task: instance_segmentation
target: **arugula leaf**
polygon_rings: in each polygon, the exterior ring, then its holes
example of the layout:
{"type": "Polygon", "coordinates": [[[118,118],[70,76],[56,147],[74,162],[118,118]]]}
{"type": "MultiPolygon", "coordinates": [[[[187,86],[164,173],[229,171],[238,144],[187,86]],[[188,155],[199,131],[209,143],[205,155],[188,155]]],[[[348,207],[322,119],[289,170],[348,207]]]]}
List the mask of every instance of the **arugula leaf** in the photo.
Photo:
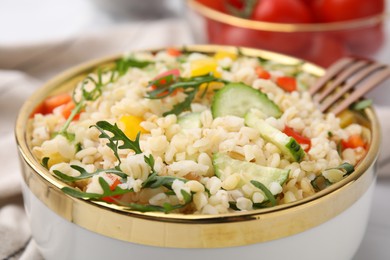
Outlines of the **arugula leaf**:
{"type": "Polygon", "coordinates": [[[169,189],[173,189],[171,187],[173,182],[176,180],[180,180],[184,182],[188,181],[185,179],[172,176],[160,176],[155,172],[153,172],[153,173],[149,175],[147,179],[143,182],[142,187],[147,188],[157,188],[163,186],[169,189]]]}
{"type": "Polygon", "coordinates": [[[119,76],[122,76],[127,73],[128,69],[131,67],[140,68],[144,68],[153,63],[152,61],[144,61],[135,59],[131,57],[126,57],[128,58],[123,58],[116,61],[116,65],[115,70],[118,72],[119,76]]]}
{"type": "Polygon", "coordinates": [[[63,187],[61,190],[65,193],[71,196],[78,198],[96,200],[100,200],[105,197],[109,197],[126,194],[127,193],[133,192],[133,189],[123,189],[118,186],[113,190],[111,190],[109,184],[105,181],[103,177],[99,177],[99,183],[103,189],[103,193],[101,194],[84,192],[78,189],[74,188],[67,187],[63,187]]]}
{"type": "Polygon", "coordinates": [[[196,92],[198,91],[189,91],[185,93],[187,94],[187,96],[183,102],[175,104],[171,110],[163,113],[163,116],[168,116],[166,115],[173,114],[178,115],[182,112],[190,109],[191,105],[192,102],[196,95],[196,92]]]}
{"type": "MultiPolygon", "coordinates": [[[[139,143],[140,133],[138,133],[134,141],[130,140],[116,124],[113,125],[106,121],[99,121],[94,125],[90,127],[96,127],[100,132],[99,138],[105,138],[110,142],[106,145],[113,151],[115,156],[118,160],[120,165],[121,160],[117,149],[129,149],[133,150],[137,154],[142,153],[139,143]],[[123,144],[119,145],[119,141],[123,141],[123,144]],[[107,132],[111,133],[114,136],[110,136],[107,132]]],[[[154,164],[154,159],[148,159],[147,164],[152,163],[151,168],[154,164]]]]}
{"type": "MultiPolygon", "coordinates": [[[[116,124],[113,125],[106,121],[98,121],[95,126],[101,133],[100,138],[106,138],[110,141],[107,145],[113,150],[115,155],[118,159],[120,163],[118,149],[129,149],[133,150],[137,154],[141,154],[142,152],[139,144],[140,132],[134,141],[130,140],[116,124]],[[107,132],[111,133],[114,136],[110,136],[107,132]],[[123,142],[119,145],[119,141],[123,142]]],[[[169,176],[160,176],[155,172],[154,167],[154,157],[151,155],[144,155],[144,161],[151,167],[151,172],[147,179],[142,184],[144,188],[157,188],[163,186],[171,189],[172,184],[174,180],[179,179],[183,181],[187,181],[185,179],[169,176]]]]}
{"type": "Polygon", "coordinates": [[[133,150],[136,154],[140,154],[143,152],[142,151],[139,144],[140,133],[138,133],[135,140],[133,141],[129,139],[119,127],[115,124],[113,125],[106,121],[98,121],[94,127],[96,127],[101,133],[100,138],[107,138],[110,142],[112,144],[117,144],[118,146],[118,142],[113,142],[116,141],[121,141],[124,143],[116,148],[118,149],[129,149],[133,150]],[[112,133],[113,135],[111,138],[105,131],[112,133]]]}
{"type": "Polygon", "coordinates": [[[191,104],[196,95],[199,90],[200,86],[205,83],[218,82],[227,83],[227,81],[216,77],[211,73],[203,75],[189,78],[175,77],[174,76],[172,81],[164,81],[164,84],[157,84],[160,79],[150,82],[148,87],[156,86],[155,89],[148,92],[146,98],[153,99],[161,99],[166,97],[174,93],[178,89],[182,89],[187,96],[184,101],[174,105],[173,109],[162,114],[165,116],[170,114],[174,114],[178,115],[182,112],[190,109],[191,104]]]}
{"type": "Polygon", "coordinates": [[[124,206],[129,207],[129,209],[142,212],[159,212],[168,213],[174,210],[176,210],[184,207],[189,204],[192,200],[192,195],[183,190],[181,190],[184,200],[185,204],[177,204],[173,205],[169,203],[164,203],[163,206],[159,206],[147,204],[130,203],[126,204],[121,204],[124,206]]]}
{"type": "Polygon", "coordinates": [[[174,210],[182,208],[186,206],[185,204],[179,204],[173,205],[169,203],[164,203],[163,206],[159,206],[147,204],[146,205],[142,204],[133,203],[129,203],[129,204],[124,205],[128,207],[129,207],[130,210],[133,210],[143,212],[159,212],[168,213],[174,210]]]}
{"type": "Polygon", "coordinates": [[[131,58],[123,58],[116,61],[116,66],[112,70],[104,71],[100,68],[97,69],[97,79],[89,75],[83,80],[79,88],[75,88],[72,95],[75,107],[61,129],[58,133],[66,136],[68,135],[67,130],[70,124],[73,120],[75,116],[81,112],[85,106],[87,101],[94,101],[99,98],[102,94],[103,89],[107,84],[115,81],[126,73],[130,67],[143,68],[153,63],[154,62],[148,61],[142,61],[131,58]],[[103,73],[112,73],[109,82],[103,82],[103,73]],[[81,90],[82,95],[80,100],[76,100],[75,96],[78,90],[81,90]],[[93,89],[85,87],[91,82],[95,85],[93,89]],[[114,76],[117,75],[117,77],[114,76]]]}
{"type": "Polygon", "coordinates": [[[76,198],[87,199],[92,199],[97,200],[101,198],[102,196],[101,194],[93,193],[81,192],[83,191],[73,188],[68,187],[64,187],[61,189],[64,193],[76,198]]]}
{"type": "Polygon", "coordinates": [[[100,169],[94,172],[90,173],[88,172],[83,168],[79,166],[75,165],[71,165],[70,167],[80,172],[80,176],[70,176],[63,173],[61,171],[55,170],[53,172],[58,178],[65,182],[73,182],[93,177],[93,176],[103,172],[115,174],[122,178],[126,178],[128,176],[124,173],[116,169],[100,169]]]}

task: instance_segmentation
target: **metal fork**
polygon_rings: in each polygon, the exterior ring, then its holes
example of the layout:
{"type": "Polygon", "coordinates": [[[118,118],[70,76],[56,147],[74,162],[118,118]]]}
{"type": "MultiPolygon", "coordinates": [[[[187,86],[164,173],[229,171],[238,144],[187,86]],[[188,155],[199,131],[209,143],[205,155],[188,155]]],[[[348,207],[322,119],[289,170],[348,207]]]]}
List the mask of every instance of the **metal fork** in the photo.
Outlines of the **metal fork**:
{"type": "Polygon", "coordinates": [[[332,64],[327,70],[324,76],[319,79],[309,90],[314,99],[319,105],[321,112],[331,112],[337,115],[338,114],[347,108],[353,103],[361,98],[362,96],[385,80],[390,77],[390,66],[385,64],[378,63],[371,60],[355,57],[345,57],[332,64]]]}

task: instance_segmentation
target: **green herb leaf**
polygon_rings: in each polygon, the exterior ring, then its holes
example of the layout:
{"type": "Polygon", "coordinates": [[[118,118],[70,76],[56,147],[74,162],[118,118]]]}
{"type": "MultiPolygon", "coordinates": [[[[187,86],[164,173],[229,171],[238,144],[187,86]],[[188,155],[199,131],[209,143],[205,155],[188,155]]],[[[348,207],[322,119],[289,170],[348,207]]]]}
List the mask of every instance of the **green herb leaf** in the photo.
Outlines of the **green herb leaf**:
{"type": "Polygon", "coordinates": [[[64,187],[61,189],[64,193],[76,198],[87,199],[93,199],[97,200],[101,198],[102,196],[101,194],[93,193],[81,192],[83,191],[73,188],[68,187],[64,187]]]}
{"type": "Polygon", "coordinates": [[[128,207],[132,210],[143,212],[161,212],[168,213],[174,210],[176,210],[184,207],[189,204],[192,200],[192,195],[183,190],[181,190],[181,192],[184,198],[185,203],[183,204],[177,204],[173,205],[169,203],[164,203],[163,206],[159,206],[146,204],[139,204],[135,203],[123,204],[121,205],[128,207]]]}
{"type": "Polygon", "coordinates": [[[109,184],[105,181],[103,177],[99,177],[98,181],[101,186],[103,190],[103,194],[93,193],[84,192],[78,189],[74,188],[67,187],[63,187],[61,190],[65,193],[71,196],[78,198],[96,200],[101,200],[106,197],[111,197],[128,193],[133,192],[133,189],[123,189],[118,186],[113,190],[111,190],[109,184]]]}
{"type": "Polygon", "coordinates": [[[263,184],[255,180],[250,180],[251,184],[255,186],[257,188],[261,190],[262,190],[265,195],[269,200],[272,206],[275,206],[277,204],[276,200],[274,196],[268,188],[263,184]]]}
{"type": "Polygon", "coordinates": [[[237,207],[237,203],[233,201],[229,201],[229,207],[234,210],[236,211],[240,211],[241,210],[237,207]]]}
{"type": "Polygon", "coordinates": [[[106,121],[99,121],[94,125],[90,127],[96,127],[101,133],[98,138],[105,138],[110,142],[106,145],[113,151],[116,158],[118,159],[119,163],[122,163],[117,149],[129,149],[133,150],[137,154],[142,153],[139,143],[140,132],[138,133],[134,141],[130,140],[116,124],[113,125],[106,121]],[[111,136],[107,133],[110,133],[114,136],[111,136]],[[119,141],[123,142],[119,145],[119,141]]]}
{"type": "Polygon", "coordinates": [[[353,110],[357,110],[358,111],[363,110],[368,107],[372,105],[373,104],[373,100],[371,99],[364,99],[366,100],[362,100],[358,102],[353,103],[350,108],[353,110]]]}
{"type": "Polygon", "coordinates": [[[340,165],[336,167],[332,168],[329,169],[339,169],[344,171],[345,172],[344,176],[351,174],[354,170],[354,166],[346,162],[345,162],[340,165]]]}
{"type": "Polygon", "coordinates": [[[148,61],[144,61],[135,59],[131,57],[126,57],[128,58],[123,58],[116,61],[116,66],[115,70],[118,72],[119,76],[122,76],[127,73],[127,72],[130,67],[139,68],[144,68],[153,63],[154,62],[148,61]]]}
{"type": "Polygon", "coordinates": [[[185,204],[187,204],[191,202],[192,200],[192,195],[184,190],[182,190],[180,191],[183,197],[185,204]]]}
{"type": "Polygon", "coordinates": [[[320,176],[316,176],[311,182],[311,184],[316,191],[320,191],[332,185],[333,184],[322,175],[318,175],[320,176]]]}
{"type": "Polygon", "coordinates": [[[102,137],[104,138],[108,138],[109,140],[118,141],[122,141],[123,143],[122,145],[117,148],[120,149],[129,149],[133,150],[136,154],[138,154],[142,153],[142,151],[139,144],[140,133],[138,133],[135,140],[133,141],[129,139],[119,127],[115,124],[113,125],[106,121],[101,121],[97,122],[95,127],[102,133],[102,137]],[[105,132],[105,131],[110,132],[114,135],[110,138],[105,132]]]}
{"type": "MultiPolygon", "coordinates": [[[[175,77],[173,81],[163,85],[159,85],[158,88],[148,92],[146,98],[153,99],[161,99],[166,97],[172,94],[178,89],[182,89],[187,96],[184,101],[174,105],[173,109],[164,113],[163,115],[174,114],[178,115],[184,111],[190,110],[191,104],[196,95],[199,90],[200,85],[205,83],[216,82],[220,82],[227,83],[227,81],[214,77],[211,73],[203,75],[189,78],[175,77]]],[[[158,79],[149,83],[149,87],[156,86],[158,79]]]]}
{"type": "Polygon", "coordinates": [[[80,142],[76,144],[75,146],[76,150],[76,153],[82,150],[82,145],[80,142]]]}
{"type": "Polygon", "coordinates": [[[143,182],[142,187],[145,188],[152,188],[152,189],[161,187],[162,186],[163,186],[169,189],[172,189],[172,183],[176,180],[180,180],[184,182],[188,181],[186,179],[170,176],[160,176],[155,172],[153,172],[153,173],[149,175],[147,179],[143,182]]]}
{"type": "Polygon", "coordinates": [[[47,169],[49,169],[48,164],[50,158],[49,157],[46,157],[42,158],[42,160],[41,165],[47,169]]]}
{"type": "Polygon", "coordinates": [[[159,212],[168,213],[174,210],[182,208],[186,206],[185,204],[179,204],[173,205],[169,203],[164,203],[162,207],[160,206],[145,204],[147,205],[134,203],[131,203],[123,205],[130,208],[128,209],[141,212],[159,212]]]}
{"type": "Polygon", "coordinates": [[[117,175],[122,178],[126,178],[128,176],[124,173],[116,169],[100,169],[94,172],[90,173],[88,172],[83,168],[79,166],[75,165],[71,165],[70,167],[80,172],[80,176],[70,176],[63,173],[57,170],[54,170],[53,173],[60,179],[65,182],[73,182],[81,180],[90,178],[94,176],[103,172],[117,175]]]}
{"type": "Polygon", "coordinates": [[[173,114],[178,115],[184,111],[190,110],[191,106],[191,104],[196,95],[196,91],[190,91],[186,92],[187,96],[183,102],[175,104],[174,106],[171,110],[164,113],[163,112],[163,116],[168,116],[166,115],[173,114]]]}

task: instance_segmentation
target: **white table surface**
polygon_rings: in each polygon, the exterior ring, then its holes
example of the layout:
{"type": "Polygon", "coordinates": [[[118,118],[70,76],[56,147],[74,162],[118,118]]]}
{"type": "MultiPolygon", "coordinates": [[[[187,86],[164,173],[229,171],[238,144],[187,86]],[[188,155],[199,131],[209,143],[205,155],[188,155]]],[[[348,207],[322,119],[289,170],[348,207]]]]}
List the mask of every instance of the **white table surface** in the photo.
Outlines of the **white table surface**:
{"type": "MultiPolygon", "coordinates": [[[[114,19],[94,6],[94,0],[70,0],[64,1],[42,0],[39,7],[33,5],[31,0],[2,0],[0,3],[0,46],[28,43],[37,43],[54,40],[76,35],[86,30],[97,30],[102,27],[117,23],[119,19],[114,19]],[[51,14],[53,23],[49,25],[41,22],[45,19],[39,19],[39,12],[43,15],[50,15],[44,12],[45,7],[53,7],[54,4],[58,10],[69,8],[76,10],[74,15],[75,19],[69,19],[64,23],[63,17],[51,14]],[[10,15],[15,8],[19,8],[22,12],[25,18],[19,20],[15,23],[9,23],[10,15]],[[41,28],[38,30],[29,30],[29,28],[41,28]],[[84,15],[77,15],[77,12],[82,12],[84,15]],[[30,21],[27,25],[24,21],[30,21]]],[[[371,213],[366,233],[361,245],[353,260],[386,260],[390,259],[390,204],[388,200],[390,197],[390,177],[378,179],[373,201],[371,213]]],[[[390,96],[389,87],[384,99],[380,92],[374,93],[382,103],[389,104],[390,96]]],[[[390,44],[386,51],[381,54],[378,58],[385,61],[390,61],[390,44]]],[[[342,243],[348,243],[348,241],[339,241],[342,243]]],[[[390,162],[388,166],[390,172],[390,162]]],[[[121,20],[118,22],[125,22],[121,20]]]]}

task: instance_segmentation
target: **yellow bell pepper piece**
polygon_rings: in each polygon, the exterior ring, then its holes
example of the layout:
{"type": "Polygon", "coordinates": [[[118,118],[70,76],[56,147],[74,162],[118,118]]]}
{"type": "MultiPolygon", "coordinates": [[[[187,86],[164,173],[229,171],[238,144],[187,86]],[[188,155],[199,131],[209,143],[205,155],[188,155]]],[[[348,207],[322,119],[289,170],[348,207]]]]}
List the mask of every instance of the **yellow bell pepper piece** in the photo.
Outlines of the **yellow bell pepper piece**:
{"type": "Polygon", "coordinates": [[[199,93],[203,93],[206,89],[207,87],[207,92],[213,92],[222,88],[225,84],[221,82],[211,82],[209,83],[204,83],[200,85],[199,89],[199,93]]]}
{"type": "Polygon", "coordinates": [[[214,59],[209,58],[205,59],[202,59],[191,61],[190,65],[191,73],[191,77],[199,76],[211,73],[216,77],[219,78],[221,77],[221,73],[217,71],[218,64],[216,60],[214,59]]]}
{"type": "Polygon", "coordinates": [[[66,158],[62,157],[60,153],[56,152],[57,153],[50,154],[50,156],[46,156],[44,157],[49,157],[49,159],[47,163],[48,168],[50,169],[53,165],[63,162],[69,162],[70,160],[66,158]]]}
{"type": "Polygon", "coordinates": [[[219,51],[215,53],[214,58],[217,60],[221,60],[227,58],[229,58],[234,61],[235,60],[237,59],[237,54],[232,52],[224,51],[219,51]]]}
{"type": "Polygon", "coordinates": [[[148,133],[145,129],[140,126],[141,122],[144,121],[143,118],[131,115],[125,115],[120,118],[118,122],[118,126],[125,134],[129,139],[134,140],[139,132],[144,133],[148,133]]]}

